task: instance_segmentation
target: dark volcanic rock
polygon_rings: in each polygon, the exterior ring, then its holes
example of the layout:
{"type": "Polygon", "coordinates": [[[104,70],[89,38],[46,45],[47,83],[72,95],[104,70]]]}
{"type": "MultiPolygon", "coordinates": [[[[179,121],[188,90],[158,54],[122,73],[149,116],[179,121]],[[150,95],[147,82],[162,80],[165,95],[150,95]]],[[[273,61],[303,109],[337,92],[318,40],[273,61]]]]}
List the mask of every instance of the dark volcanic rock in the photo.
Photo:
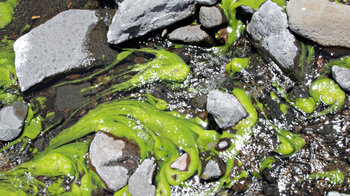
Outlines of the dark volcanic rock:
{"type": "Polygon", "coordinates": [[[140,158],[139,149],[136,145],[124,139],[121,139],[107,134],[103,132],[98,132],[91,143],[90,148],[90,154],[91,164],[97,173],[104,182],[106,184],[107,188],[113,191],[117,191],[126,185],[131,174],[135,171],[138,166],[138,162],[140,158]]]}
{"type": "Polygon", "coordinates": [[[131,0],[126,0],[121,3],[119,3],[119,7],[113,18],[112,23],[109,27],[108,34],[107,32],[108,43],[114,44],[118,44],[128,40],[132,38],[139,37],[148,33],[155,30],[163,28],[182,20],[187,18],[191,16],[195,13],[195,0],[139,0],[129,1],[131,0]]]}
{"type": "Polygon", "coordinates": [[[293,34],[289,32],[288,27],[287,16],[284,12],[282,8],[275,3],[270,1],[266,1],[253,15],[251,20],[246,29],[250,36],[255,46],[263,51],[269,55],[282,69],[287,70],[292,70],[298,62],[295,62],[299,50],[296,44],[297,41],[293,34]]]}
{"type": "Polygon", "coordinates": [[[193,26],[189,25],[187,26],[178,28],[168,34],[168,39],[172,41],[176,41],[193,45],[208,46],[213,46],[215,42],[214,41],[210,36],[208,33],[203,30],[202,30],[200,25],[197,25],[193,26]]]}
{"type": "Polygon", "coordinates": [[[133,196],[143,196],[148,195],[146,196],[151,196],[155,195],[155,191],[156,189],[154,185],[152,185],[152,179],[156,168],[156,164],[154,160],[147,159],[142,162],[142,163],[129,179],[128,184],[129,193],[133,196]]]}
{"type": "Polygon", "coordinates": [[[22,91],[24,91],[47,78],[76,68],[87,67],[92,63],[93,59],[88,51],[86,47],[86,41],[92,26],[93,26],[97,23],[99,19],[96,11],[82,10],[69,10],[60,13],[45,23],[35,28],[28,33],[17,39],[14,45],[15,57],[15,65],[18,78],[22,91]]]}
{"type": "Polygon", "coordinates": [[[28,109],[27,105],[21,102],[16,102],[12,104],[4,107],[0,110],[0,140],[3,141],[10,141],[18,137],[22,130],[23,125],[26,118],[28,109]]]}
{"type": "Polygon", "coordinates": [[[55,103],[55,107],[59,110],[62,111],[67,109],[69,110],[73,110],[84,104],[88,99],[88,97],[84,97],[89,94],[90,94],[90,90],[86,90],[83,92],[81,92],[81,88],[82,89],[90,87],[90,83],[83,83],[85,84],[77,85],[70,85],[62,86],[57,88],[57,95],[55,103]]]}
{"type": "Polygon", "coordinates": [[[218,27],[223,25],[227,23],[228,21],[223,11],[220,7],[212,6],[214,7],[207,7],[203,6],[200,8],[199,15],[199,20],[202,26],[205,28],[209,29],[218,27]]]}
{"type": "Polygon", "coordinates": [[[286,11],[288,15],[289,27],[291,30],[304,37],[312,40],[324,46],[335,46],[346,47],[350,48],[350,34],[345,32],[350,32],[350,6],[338,4],[327,0],[290,0],[287,5],[286,11]]]}
{"type": "Polygon", "coordinates": [[[209,113],[213,115],[216,122],[219,126],[221,128],[226,128],[232,126],[233,126],[242,119],[246,117],[248,115],[245,109],[234,95],[215,90],[216,91],[210,91],[207,100],[207,109],[209,113]]]}

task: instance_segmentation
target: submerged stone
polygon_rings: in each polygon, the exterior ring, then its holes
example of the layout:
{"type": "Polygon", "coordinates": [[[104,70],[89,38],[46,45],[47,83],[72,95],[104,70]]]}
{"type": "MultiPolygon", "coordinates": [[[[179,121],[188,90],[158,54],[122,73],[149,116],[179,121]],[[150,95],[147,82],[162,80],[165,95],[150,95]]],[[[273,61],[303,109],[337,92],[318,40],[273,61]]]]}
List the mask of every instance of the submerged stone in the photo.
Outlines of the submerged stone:
{"type": "Polygon", "coordinates": [[[209,34],[203,30],[202,30],[200,25],[196,25],[194,26],[189,25],[187,26],[178,28],[168,34],[168,39],[172,41],[177,41],[193,45],[210,46],[214,46],[214,42],[213,38],[211,38],[209,34]]]}
{"type": "Polygon", "coordinates": [[[155,195],[155,193],[156,189],[154,185],[152,185],[152,179],[156,168],[156,164],[154,160],[147,159],[142,162],[142,163],[129,179],[128,184],[129,193],[133,196],[145,196],[143,195],[151,196],[155,195]]]}
{"type": "Polygon", "coordinates": [[[86,47],[87,37],[93,25],[95,25],[98,21],[97,11],[81,10],[68,10],[57,15],[43,24],[35,28],[28,33],[17,39],[14,44],[15,58],[15,65],[18,79],[22,91],[26,91],[31,87],[47,78],[67,71],[73,69],[89,66],[93,60],[86,47]]]}
{"type": "Polygon", "coordinates": [[[209,29],[218,27],[227,23],[228,21],[223,11],[220,7],[212,6],[214,7],[207,7],[203,6],[200,8],[199,15],[199,20],[202,26],[209,29]]]}
{"type": "Polygon", "coordinates": [[[213,115],[216,122],[220,128],[225,128],[233,126],[242,119],[246,117],[248,114],[242,105],[234,95],[228,93],[224,93],[220,91],[216,90],[212,91],[210,91],[207,100],[207,109],[209,113],[213,115]]]}
{"type": "Polygon", "coordinates": [[[298,54],[298,48],[296,44],[297,41],[293,34],[289,32],[288,27],[287,16],[284,12],[282,8],[275,3],[270,1],[266,1],[253,15],[250,22],[247,26],[247,30],[255,46],[263,51],[269,55],[282,69],[287,70],[292,70],[296,64],[295,60],[298,54]]]}
{"type": "Polygon", "coordinates": [[[207,151],[203,153],[201,157],[203,168],[202,167],[201,179],[208,181],[212,181],[217,179],[221,177],[225,174],[226,168],[225,163],[219,156],[214,153],[209,153],[211,152],[207,151]]]}
{"type": "Polygon", "coordinates": [[[347,5],[343,5],[328,1],[329,0],[290,0],[286,8],[288,16],[289,28],[296,33],[306,38],[316,42],[324,46],[341,46],[350,48],[350,34],[345,32],[350,32],[350,7],[347,5]]]}
{"type": "Polygon", "coordinates": [[[90,148],[90,154],[91,164],[94,168],[96,172],[104,182],[109,190],[117,191],[126,185],[130,176],[135,170],[137,168],[139,159],[140,159],[139,150],[137,146],[126,140],[114,137],[103,132],[98,132],[95,136],[91,143],[90,148]]]}
{"type": "Polygon", "coordinates": [[[339,85],[341,88],[348,92],[350,92],[350,69],[344,67],[338,66],[334,65],[336,66],[332,66],[332,75],[335,80],[339,85]]]}
{"type": "Polygon", "coordinates": [[[27,105],[21,102],[16,102],[12,104],[4,107],[0,110],[0,141],[10,141],[14,139],[19,136],[20,132],[21,133],[25,118],[26,118],[28,109],[27,105]]]}
{"type": "Polygon", "coordinates": [[[91,86],[88,82],[83,84],[77,85],[68,85],[60,87],[57,88],[57,94],[55,103],[55,107],[59,110],[61,111],[66,110],[72,110],[76,109],[87,101],[88,101],[88,97],[84,97],[89,94],[90,94],[90,90],[86,90],[83,92],[81,92],[82,89],[87,88],[91,86]]]}
{"type": "Polygon", "coordinates": [[[126,41],[132,38],[139,37],[148,33],[155,30],[163,28],[170,25],[194,15],[195,11],[195,0],[139,0],[129,1],[131,0],[126,0],[120,3],[119,2],[119,7],[113,18],[112,23],[109,27],[108,34],[107,32],[108,43],[114,44],[118,44],[126,41]]]}

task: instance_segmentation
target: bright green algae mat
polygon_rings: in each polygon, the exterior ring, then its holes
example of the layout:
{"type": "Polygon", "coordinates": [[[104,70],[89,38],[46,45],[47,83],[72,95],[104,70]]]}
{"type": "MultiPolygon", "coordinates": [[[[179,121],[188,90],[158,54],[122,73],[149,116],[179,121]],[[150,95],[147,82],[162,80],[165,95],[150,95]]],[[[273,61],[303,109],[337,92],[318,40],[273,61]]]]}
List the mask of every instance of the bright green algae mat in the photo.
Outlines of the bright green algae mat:
{"type": "Polygon", "coordinates": [[[14,7],[18,4],[17,0],[8,0],[4,2],[0,2],[0,29],[1,29],[5,27],[10,23],[11,23],[14,12],[14,7]]]}

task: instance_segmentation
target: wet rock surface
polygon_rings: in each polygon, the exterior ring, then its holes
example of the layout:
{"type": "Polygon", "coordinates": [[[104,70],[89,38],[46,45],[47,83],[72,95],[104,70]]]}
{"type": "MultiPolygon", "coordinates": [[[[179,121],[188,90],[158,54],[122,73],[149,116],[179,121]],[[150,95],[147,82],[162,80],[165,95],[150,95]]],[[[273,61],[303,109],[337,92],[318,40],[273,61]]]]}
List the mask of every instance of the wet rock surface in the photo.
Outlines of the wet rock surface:
{"type": "Polygon", "coordinates": [[[287,8],[286,8],[288,16],[289,28],[296,33],[306,38],[314,41],[324,46],[337,46],[346,47],[350,48],[350,35],[343,33],[350,31],[350,18],[348,17],[350,14],[350,7],[345,5],[338,4],[327,0],[292,0],[287,4],[287,8]]]}
{"type": "Polygon", "coordinates": [[[213,5],[217,3],[219,1],[217,0],[196,0],[196,2],[200,5],[213,5]]]}
{"type": "Polygon", "coordinates": [[[23,125],[26,117],[28,108],[27,105],[21,102],[16,102],[11,105],[6,106],[1,109],[0,112],[0,141],[10,141],[18,137],[22,130],[23,125]]]}
{"type": "Polygon", "coordinates": [[[236,10],[237,18],[242,21],[246,24],[250,22],[251,18],[255,11],[254,9],[248,6],[240,5],[242,6],[238,6],[236,10]]]}
{"type": "Polygon", "coordinates": [[[206,152],[202,154],[201,159],[204,161],[202,162],[203,166],[201,176],[201,178],[202,180],[211,181],[218,179],[224,175],[226,169],[224,161],[219,158],[216,154],[208,152],[206,152]]]}
{"type": "Polygon", "coordinates": [[[199,20],[202,26],[209,29],[218,27],[227,23],[228,22],[226,17],[223,11],[220,7],[215,7],[217,6],[210,7],[202,6],[199,11],[199,20]]]}
{"type": "Polygon", "coordinates": [[[215,90],[216,91],[210,91],[208,95],[207,102],[207,109],[209,113],[209,114],[213,115],[216,122],[219,126],[221,128],[226,128],[232,126],[233,126],[242,119],[247,116],[247,112],[241,104],[234,95],[215,90]]]}
{"type": "Polygon", "coordinates": [[[180,42],[194,45],[207,46],[212,46],[214,45],[214,41],[210,36],[208,33],[203,30],[202,29],[200,25],[194,25],[196,26],[189,25],[187,26],[178,28],[168,34],[168,39],[172,41],[176,41],[180,42]]]}
{"type": "Polygon", "coordinates": [[[93,166],[97,173],[104,182],[108,188],[113,191],[116,191],[127,185],[130,175],[135,171],[138,166],[138,161],[140,158],[138,147],[128,141],[116,138],[103,132],[98,132],[91,143],[90,148],[90,153],[91,165],[93,166]]]}
{"type": "Polygon", "coordinates": [[[282,69],[288,70],[292,70],[297,62],[295,61],[299,50],[296,44],[297,40],[295,38],[292,33],[289,32],[288,27],[287,15],[284,12],[282,8],[275,3],[270,1],[266,1],[253,15],[251,20],[246,29],[249,34],[251,38],[258,48],[260,48],[266,52],[282,69]]]}
{"type": "Polygon", "coordinates": [[[145,159],[139,167],[132,175],[129,179],[128,184],[129,191],[132,196],[143,196],[145,195],[150,196],[154,196],[155,194],[156,189],[154,185],[152,185],[152,179],[156,168],[156,164],[154,160],[146,159],[145,159]]]}
{"type": "Polygon", "coordinates": [[[344,67],[338,66],[336,66],[336,65],[332,67],[332,75],[335,80],[340,86],[340,87],[344,89],[345,91],[350,92],[350,69],[344,67]]]}
{"type": "Polygon", "coordinates": [[[126,0],[119,4],[119,8],[113,18],[112,23],[109,27],[108,34],[107,32],[108,43],[114,44],[118,44],[128,40],[132,38],[141,36],[158,29],[163,28],[170,25],[187,18],[191,16],[195,13],[195,0],[180,0],[182,1],[174,0],[167,1],[161,0],[142,0],[130,1],[126,0]]]}
{"type": "Polygon", "coordinates": [[[182,155],[171,164],[170,166],[172,169],[176,169],[180,171],[187,171],[188,167],[188,166],[190,163],[191,159],[188,153],[185,153],[182,155]]]}
{"type": "Polygon", "coordinates": [[[32,30],[28,33],[16,40],[14,45],[16,70],[18,78],[22,91],[26,91],[31,87],[47,78],[67,71],[73,69],[89,66],[93,60],[86,48],[86,40],[92,26],[97,23],[98,20],[97,11],[81,10],[70,10],[61,13],[45,23],[32,30]]]}
{"type": "Polygon", "coordinates": [[[62,111],[67,110],[73,110],[78,108],[84,104],[89,98],[86,96],[89,95],[91,91],[90,90],[86,90],[82,92],[81,91],[82,89],[89,88],[91,85],[87,83],[79,85],[68,85],[60,87],[57,88],[57,96],[55,102],[55,106],[58,110],[62,111]]]}

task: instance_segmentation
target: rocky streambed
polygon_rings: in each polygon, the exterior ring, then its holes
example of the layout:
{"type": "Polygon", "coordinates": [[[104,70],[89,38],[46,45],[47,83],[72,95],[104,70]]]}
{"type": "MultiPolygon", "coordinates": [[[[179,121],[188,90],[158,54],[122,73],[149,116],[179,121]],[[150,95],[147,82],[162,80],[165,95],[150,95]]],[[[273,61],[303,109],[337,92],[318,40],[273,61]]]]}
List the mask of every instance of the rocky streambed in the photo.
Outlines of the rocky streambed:
{"type": "Polygon", "coordinates": [[[0,195],[238,195],[350,195],[350,150],[349,142],[350,120],[350,47],[349,43],[350,15],[349,1],[305,0],[220,0],[133,0],[97,1],[87,0],[17,1],[9,0],[0,2],[0,85],[0,166],[0,195]]]}

